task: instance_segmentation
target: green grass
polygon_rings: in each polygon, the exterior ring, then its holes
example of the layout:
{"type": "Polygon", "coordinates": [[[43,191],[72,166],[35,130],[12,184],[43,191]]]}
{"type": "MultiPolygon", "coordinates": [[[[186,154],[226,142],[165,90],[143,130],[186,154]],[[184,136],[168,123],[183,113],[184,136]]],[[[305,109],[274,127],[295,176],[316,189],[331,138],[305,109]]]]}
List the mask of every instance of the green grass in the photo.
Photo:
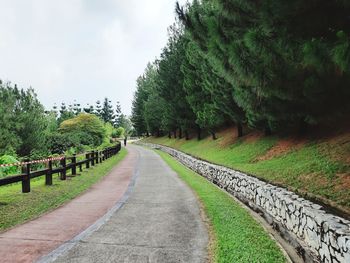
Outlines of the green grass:
{"type": "Polygon", "coordinates": [[[66,181],[59,180],[58,175],[53,175],[53,186],[45,186],[45,180],[44,176],[31,180],[31,192],[26,194],[21,193],[21,184],[18,183],[6,186],[0,187],[0,232],[31,219],[35,218],[44,213],[54,209],[77,196],[89,188],[103,177],[119,162],[126,156],[127,152],[124,147],[117,155],[112,157],[101,164],[96,165],[92,168],[83,170],[81,174],[74,177],[67,177],[66,181]]]}
{"type": "Polygon", "coordinates": [[[279,140],[279,138],[271,136],[269,137],[263,137],[252,141],[240,139],[230,144],[224,144],[225,137],[222,137],[215,141],[208,138],[198,141],[194,139],[188,141],[176,139],[170,139],[166,137],[145,139],[145,141],[169,146],[180,150],[184,152],[208,161],[245,172],[272,183],[284,186],[295,191],[305,192],[310,193],[314,196],[318,196],[322,199],[331,201],[335,205],[350,209],[350,187],[346,186],[348,181],[350,184],[350,165],[334,158],[334,156],[345,156],[345,158],[350,156],[350,145],[349,140],[344,143],[333,144],[327,141],[310,141],[300,147],[266,160],[258,160],[258,157],[264,156],[279,140]]]}
{"type": "Polygon", "coordinates": [[[263,263],[286,262],[286,259],[274,240],[272,240],[268,234],[249,214],[249,213],[236,202],[229,195],[210,183],[204,178],[190,170],[176,161],[169,155],[158,150],[157,152],[175,172],[194,190],[203,206],[212,228],[214,238],[212,256],[212,262],[247,262],[252,263],[256,262],[263,263]]]}

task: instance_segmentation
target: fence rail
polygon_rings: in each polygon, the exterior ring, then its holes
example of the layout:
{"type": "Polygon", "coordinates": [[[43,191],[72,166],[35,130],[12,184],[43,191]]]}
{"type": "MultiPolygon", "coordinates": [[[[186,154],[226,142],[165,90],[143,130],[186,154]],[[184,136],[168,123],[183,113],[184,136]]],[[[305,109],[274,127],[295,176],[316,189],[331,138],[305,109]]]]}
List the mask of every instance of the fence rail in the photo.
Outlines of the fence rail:
{"type": "MultiPolygon", "coordinates": [[[[19,165],[22,167],[22,174],[10,176],[0,179],[0,186],[12,184],[18,182],[22,182],[22,193],[26,193],[30,192],[30,183],[31,179],[45,175],[45,185],[52,185],[53,181],[52,177],[54,173],[55,174],[60,174],[60,180],[66,180],[67,176],[67,171],[71,170],[72,175],[77,175],[77,168],[79,168],[80,173],[83,169],[83,165],[87,169],[106,160],[115,155],[120,151],[121,147],[120,141],[118,144],[112,147],[105,148],[104,150],[98,151],[93,151],[85,153],[85,159],[77,161],[77,154],[70,157],[62,156],[58,158],[50,158],[41,160],[42,163],[46,163],[47,168],[34,171],[31,171],[31,165],[39,162],[26,160],[19,165]],[[53,167],[53,162],[59,161],[59,167],[53,167]]],[[[19,166],[18,163],[14,165],[19,166]]]]}

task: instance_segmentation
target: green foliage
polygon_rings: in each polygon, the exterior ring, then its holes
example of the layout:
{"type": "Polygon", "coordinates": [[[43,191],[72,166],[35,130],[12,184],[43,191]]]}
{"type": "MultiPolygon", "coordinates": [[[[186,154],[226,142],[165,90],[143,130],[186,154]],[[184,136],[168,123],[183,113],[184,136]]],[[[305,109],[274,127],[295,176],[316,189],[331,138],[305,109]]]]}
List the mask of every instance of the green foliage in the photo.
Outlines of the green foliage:
{"type": "Polygon", "coordinates": [[[203,205],[204,209],[214,233],[212,233],[215,239],[213,243],[213,253],[209,254],[211,258],[211,262],[286,262],[285,257],[275,242],[269,235],[249,214],[245,209],[238,204],[227,194],[213,185],[201,176],[195,173],[176,161],[168,155],[162,152],[158,151],[161,156],[167,163],[196,193],[200,201],[203,205]]]}
{"type": "Polygon", "coordinates": [[[129,136],[133,131],[133,125],[131,121],[126,115],[122,114],[118,117],[118,119],[117,123],[118,127],[122,127],[124,130],[124,136],[129,136]]]}
{"type": "Polygon", "coordinates": [[[75,136],[71,136],[73,135],[69,133],[63,134],[57,132],[49,135],[47,139],[47,144],[49,149],[52,154],[62,154],[68,149],[72,147],[80,145],[80,140],[75,136]]]}
{"type": "MultiPolygon", "coordinates": [[[[13,166],[9,167],[0,167],[0,178],[9,175],[18,174],[20,171],[20,169],[16,166],[13,166]]],[[[13,156],[8,155],[4,155],[0,157],[0,164],[10,164],[20,162],[13,156]]]]}
{"type": "Polygon", "coordinates": [[[28,156],[33,149],[45,150],[45,140],[47,124],[44,109],[40,102],[39,102],[33,89],[23,90],[18,89],[16,85],[13,86],[9,83],[2,83],[0,80],[0,121],[1,125],[0,130],[0,154],[5,154],[14,150],[19,156],[28,156]]]}
{"type": "MultiPolygon", "coordinates": [[[[231,107],[236,114],[230,115],[239,123],[246,120],[251,127],[267,130],[283,131],[292,128],[299,128],[301,132],[308,124],[326,123],[335,118],[347,116],[350,109],[347,101],[350,96],[348,86],[350,81],[349,54],[349,33],[350,21],[348,17],[350,6],[344,1],[288,1],[233,1],[229,0],[194,1],[183,7],[177,4],[178,17],[185,24],[185,32],[189,33],[191,39],[200,49],[212,69],[200,73],[204,79],[213,71],[228,84],[228,89],[211,81],[212,90],[227,91],[219,100],[214,100],[219,107],[229,109],[230,104],[226,102],[231,90],[233,102],[231,107]]],[[[205,61],[199,62],[192,59],[193,72],[200,71],[205,61]]],[[[195,58],[192,44],[187,49],[190,58],[195,58]]]]}
{"type": "Polygon", "coordinates": [[[62,134],[68,134],[74,136],[80,140],[81,144],[95,146],[97,146],[101,144],[106,134],[106,131],[103,123],[97,116],[90,114],[82,113],[77,116],[71,119],[69,119],[61,123],[59,130],[62,134]]]}
{"type": "Polygon", "coordinates": [[[156,84],[155,82],[157,74],[157,65],[149,63],[146,68],[144,74],[137,79],[137,88],[134,94],[134,98],[132,104],[132,113],[131,120],[134,127],[138,135],[140,136],[148,132],[147,125],[145,120],[144,111],[145,107],[144,105],[148,98],[151,93],[154,92],[154,88],[156,84]]]}
{"type": "Polygon", "coordinates": [[[112,134],[112,138],[120,138],[124,136],[125,130],[123,127],[120,127],[116,129],[112,134]]]}
{"type": "Polygon", "coordinates": [[[105,98],[103,104],[100,114],[101,117],[104,122],[114,123],[114,119],[115,117],[114,113],[113,106],[110,100],[107,99],[109,98],[105,98]]]}
{"type": "Polygon", "coordinates": [[[223,147],[224,143],[227,138],[221,137],[214,141],[208,138],[201,141],[193,140],[175,140],[164,137],[158,138],[150,138],[145,141],[147,141],[164,145],[178,149],[189,154],[211,162],[222,165],[254,175],[274,184],[282,185],[287,188],[298,190],[320,196],[335,202],[340,205],[350,207],[350,189],[346,187],[338,175],[350,173],[350,166],[347,164],[329,157],[332,156],[346,156],[349,152],[349,143],[331,144],[321,141],[305,144],[303,147],[293,148],[286,152],[271,158],[264,158],[271,148],[277,145],[279,138],[272,136],[259,138],[255,141],[240,139],[229,145],[223,147]]]}
{"type": "Polygon", "coordinates": [[[0,201],[6,204],[1,207],[0,212],[0,232],[27,221],[36,218],[45,213],[53,210],[65,203],[81,194],[109,173],[109,171],[125,157],[127,153],[126,149],[123,148],[117,155],[94,167],[94,169],[84,170],[80,176],[71,177],[70,180],[61,181],[54,175],[52,187],[45,186],[45,178],[41,177],[31,180],[31,192],[27,194],[24,194],[20,192],[21,184],[13,184],[3,187],[0,192],[0,201]]]}

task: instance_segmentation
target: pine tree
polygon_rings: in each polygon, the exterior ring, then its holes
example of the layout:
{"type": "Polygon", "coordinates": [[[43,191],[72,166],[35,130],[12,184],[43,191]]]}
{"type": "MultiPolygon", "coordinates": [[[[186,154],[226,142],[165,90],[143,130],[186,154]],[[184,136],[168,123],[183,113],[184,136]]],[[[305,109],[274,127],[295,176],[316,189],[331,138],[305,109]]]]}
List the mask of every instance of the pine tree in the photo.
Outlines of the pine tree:
{"type": "Polygon", "coordinates": [[[221,77],[232,85],[234,92],[234,101],[244,110],[249,126],[267,130],[280,130],[291,127],[299,127],[304,128],[306,124],[315,124],[341,114],[345,114],[350,111],[346,100],[349,96],[349,66],[349,35],[350,21],[347,17],[350,10],[350,4],[345,1],[247,1],[231,0],[195,1],[184,8],[177,5],[177,13],[185,25],[192,38],[207,56],[211,64],[221,77]]]}
{"type": "Polygon", "coordinates": [[[96,116],[101,117],[101,114],[102,108],[100,100],[97,100],[95,106],[95,115],[98,115],[96,116]]]}
{"type": "Polygon", "coordinates": [[[103,104],[102,109],[101,107],[100,115],[101,119],[105,122],[110,122],[112,125],[114,122],[114,118],[115,118],[113,106],[111,102],[108,98],[105,98],[103,104]]]}

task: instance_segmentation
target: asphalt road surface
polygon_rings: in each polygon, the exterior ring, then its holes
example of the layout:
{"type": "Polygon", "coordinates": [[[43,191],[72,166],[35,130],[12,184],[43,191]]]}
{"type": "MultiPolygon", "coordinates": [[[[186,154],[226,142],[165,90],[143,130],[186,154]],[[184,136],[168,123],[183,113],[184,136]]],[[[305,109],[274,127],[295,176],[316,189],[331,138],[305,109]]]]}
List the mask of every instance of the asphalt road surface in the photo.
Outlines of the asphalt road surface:
{"type": "Polygon", "coordinates": [[[189,188],[155,152],[138,146],[129,145],[129,152],[139,152],[139,158],[135,165],[134,177],[124,199],[105,221],[93,230],[69,242],[69,246],[59,248],[41,261],[70,262],[158,262],[164,263],[171,262],[187,262],[194,263],[207,261],[208,232],[202,220],[198,201],[193,193],[189,188]]]}

